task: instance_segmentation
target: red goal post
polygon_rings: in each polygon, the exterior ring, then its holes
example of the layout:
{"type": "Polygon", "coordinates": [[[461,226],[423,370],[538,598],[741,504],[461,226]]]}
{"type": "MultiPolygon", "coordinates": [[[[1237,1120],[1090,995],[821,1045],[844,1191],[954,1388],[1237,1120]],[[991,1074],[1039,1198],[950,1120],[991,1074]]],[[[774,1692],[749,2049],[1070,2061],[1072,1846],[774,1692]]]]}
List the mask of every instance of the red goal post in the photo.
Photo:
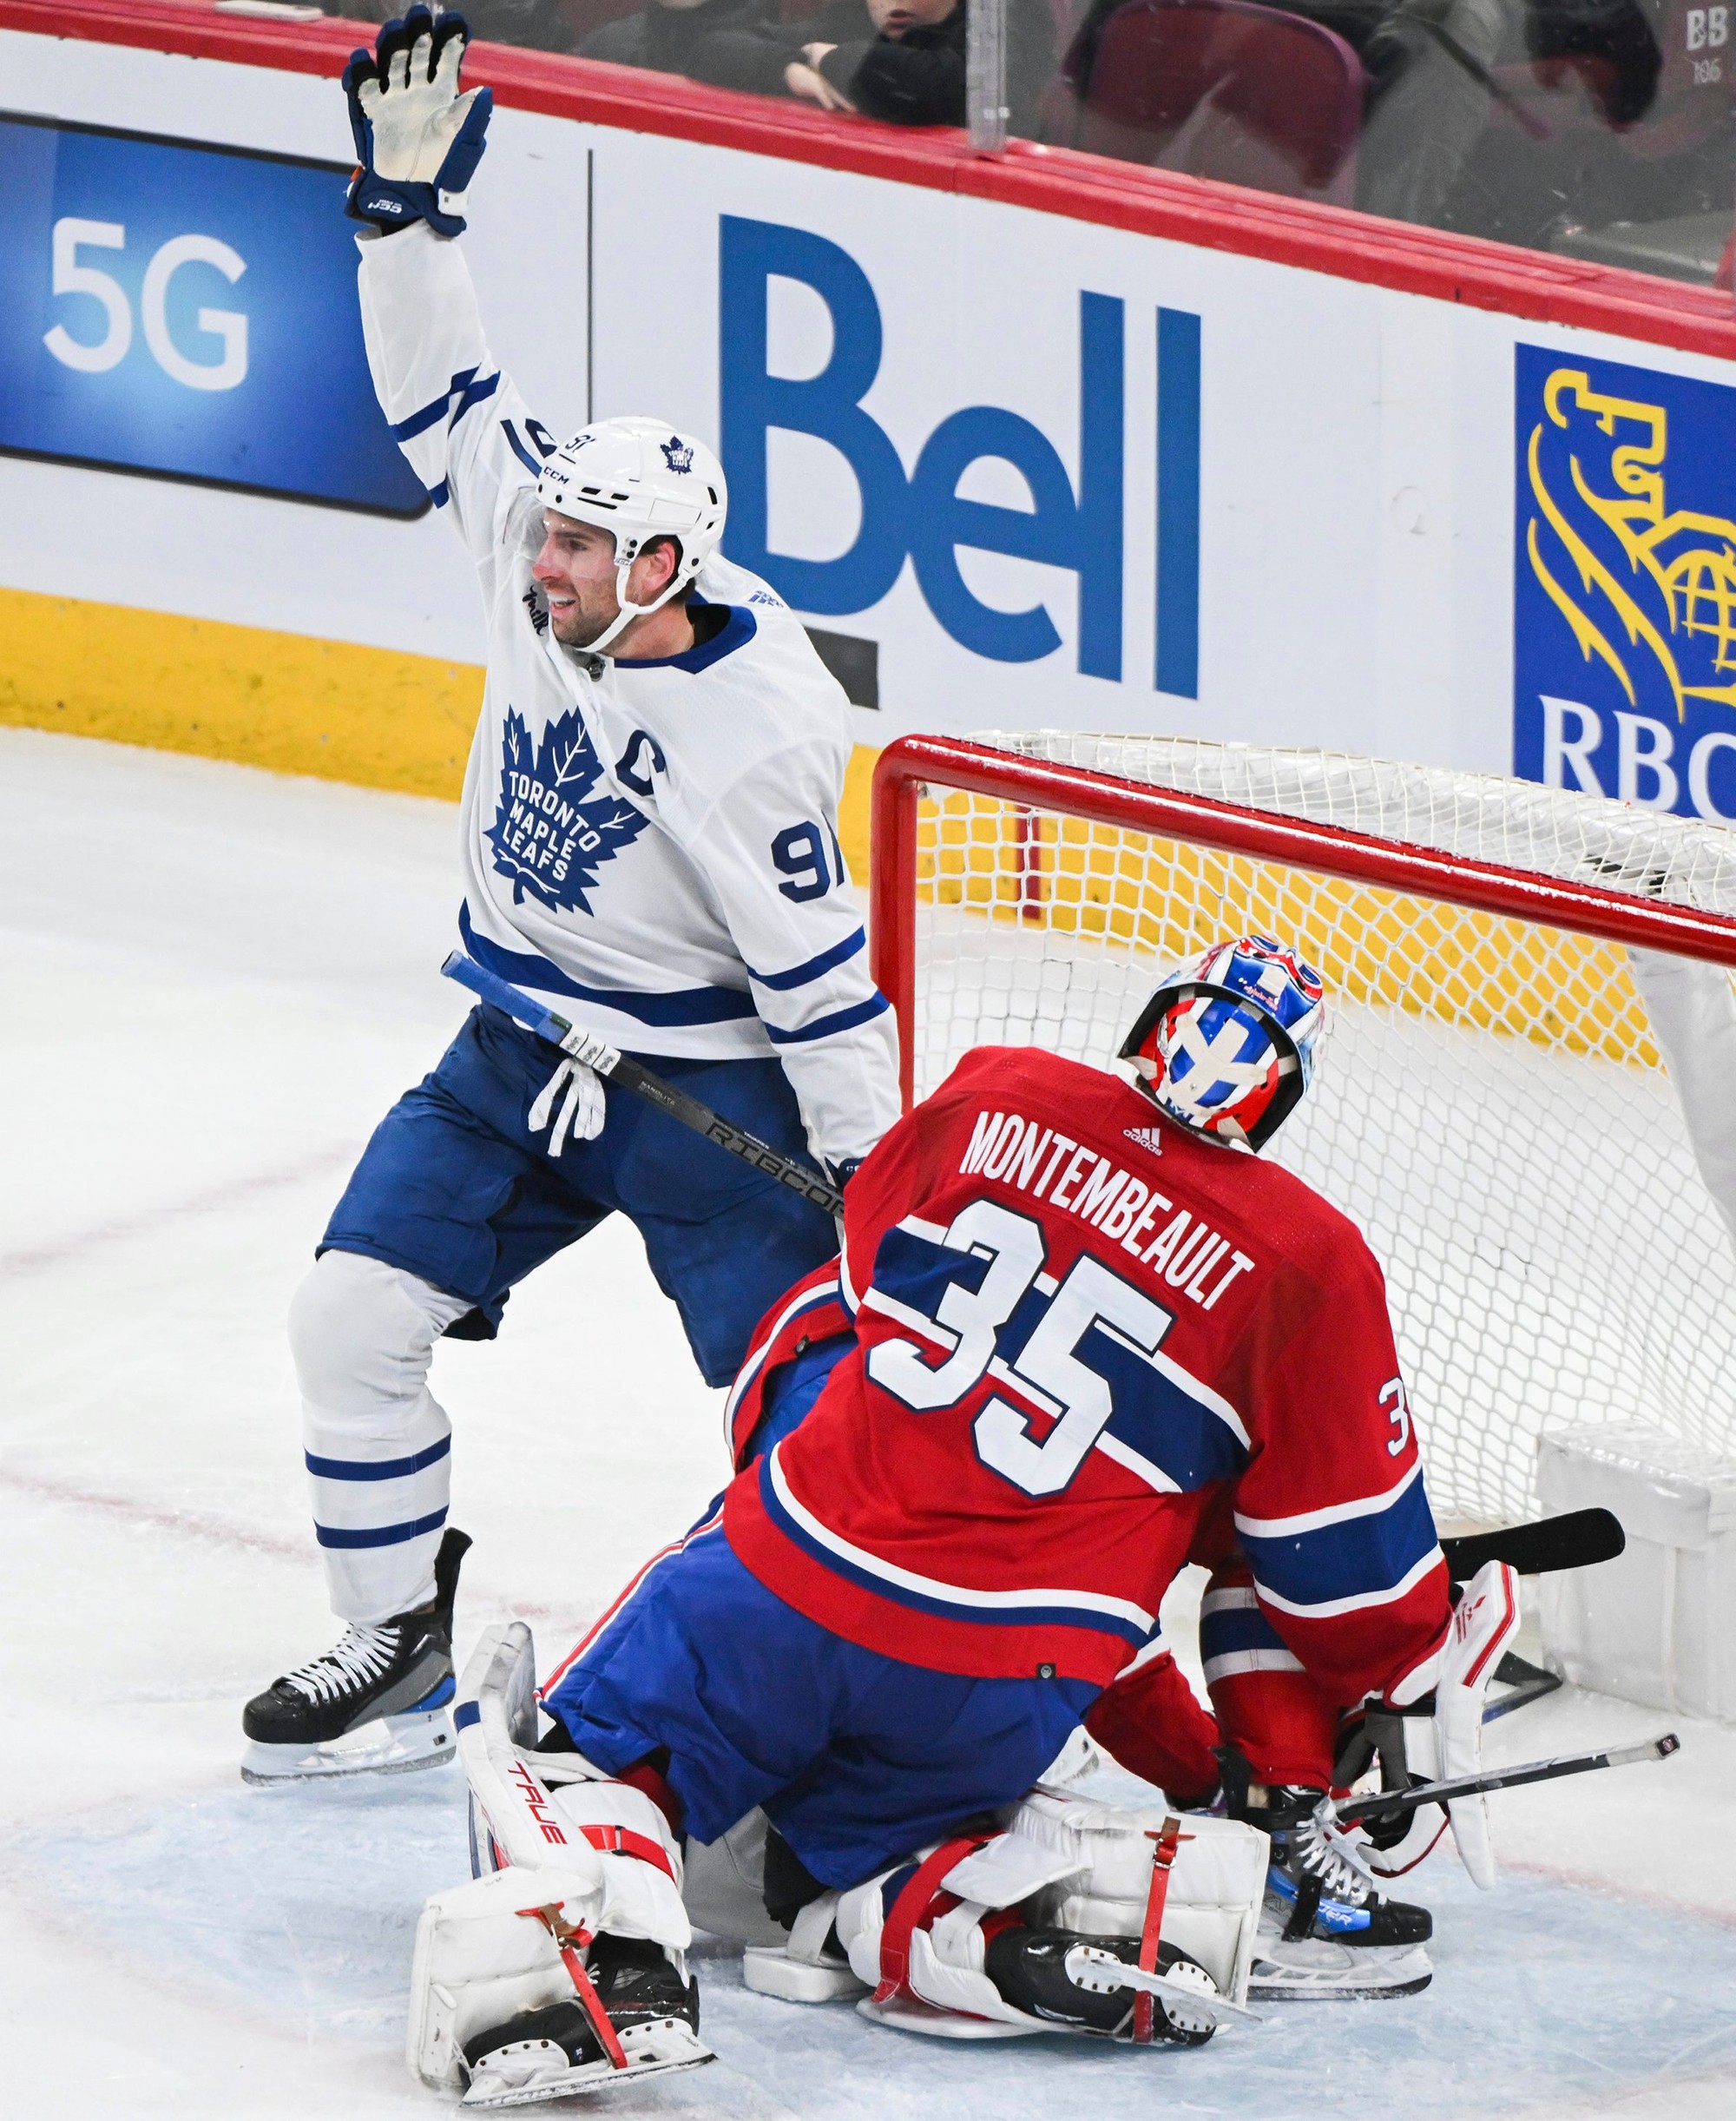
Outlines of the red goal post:
{"type": "Polygon", "coordinates": [[[1736,1022],[1736,832],[1526,784],[1316,753],[1041,731],[981,741],[925,735],[900,738],[882,753],[874,777],[871,932],[873,974],[897,1011],[906,1107],[975,1044],[1036,1044],[1106,1065],[1158,971],[1216,937],[1263,928],[1294,941],[1326,974],[1331,1024],[1315,1090],[1268,1150],[1359,1221],[1384,1268],[1439,1510],[1489,1520],[1531,1508],[1536,1436],[1575,1423],[1635,1420],[1720,1450],[1736,1449],[1736,1248],[1701,1172],[1669,1070],[1652,965],[1676,959],[1712,980],[1736,1022]]]}

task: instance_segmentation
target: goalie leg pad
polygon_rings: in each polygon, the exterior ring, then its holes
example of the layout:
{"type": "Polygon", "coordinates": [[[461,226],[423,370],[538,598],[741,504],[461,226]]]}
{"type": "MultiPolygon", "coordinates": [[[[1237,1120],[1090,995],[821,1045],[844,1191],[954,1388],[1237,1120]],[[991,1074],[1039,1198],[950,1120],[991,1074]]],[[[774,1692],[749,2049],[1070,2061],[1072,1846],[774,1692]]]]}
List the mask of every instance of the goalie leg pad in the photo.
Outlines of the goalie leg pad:
{"type": "Polygon", "coordinates": [[[1153,1894],[1154,1846],[1164,1825],[1162,1813],[1123,1811],[1091,1799],[1040,1788],[1016,1807],[1003,1834],[955,1841],[840,1896],[837,1931],[858,1979],[874,1983],[874,1995],[859,2007],[884,2022],[947,2038],[981,2038],[1041,2032],[1117,2032],[1129,2028],[1136,1993],[1154,1997],[1160,2036],[1186,2038],[1242,2013],[1266,1866],[1265,1837],[1233,1821],[1192,1819],[1167,1875],[1167,1896],[1153,1894]],[[1161,1902],[1161,1918],[1149,1973],[1138,1965],[1149,1912],[1161,1902]]]}
{"type": "Polygon", "coordinates": [[[692,1931],[681,1898],[681,1854],[664,1814],[642,1790],[602,1777],[577,1755],[542,1756],[523,1749],[533,1728],[534,1653],[529,1630],[516,1623],[488,1630],[463,1674],[454,1719],[460,1755],[491,1855],[501,1867],[429,1901],[418,1928],[408,2044],[409,2062],[424,2080],[450,2090],[469,2079],[466,2107],[505,2106],[560,2097],[635,2075],[689,2067],[711,2058],[697,2038],[698,1995],[685,1963],[692,1931]]]}

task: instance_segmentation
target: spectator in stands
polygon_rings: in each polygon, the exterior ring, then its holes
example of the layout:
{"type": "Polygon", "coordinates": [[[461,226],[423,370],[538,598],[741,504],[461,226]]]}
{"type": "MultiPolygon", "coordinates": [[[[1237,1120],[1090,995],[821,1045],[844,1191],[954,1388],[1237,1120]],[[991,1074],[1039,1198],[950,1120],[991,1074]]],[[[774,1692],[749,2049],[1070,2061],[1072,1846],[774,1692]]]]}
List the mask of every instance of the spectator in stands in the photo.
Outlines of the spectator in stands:
{"type": "MultiPolygon", "coordinates": [[[[573,50],[575,37],[563,0],[456,0],[476,37],[533,49],[565,53],[573,50]]],[[[404,13],[405,0],[322,0],[331,14],[374,23],[404,13]]]]}
{"type": "Polygon", "coordinates": [[[582,57],[696,77],[693,59],[697,50],[716,34],[737,30],[758,19],[757,0],[648,0],[642,10],[604,23],[591,32],[576,49],[582,57]]]}
{"type": "MultiPolygon", "coordinates": [[[[780,20],[779,0],[651,0],[641,13],[599,30],[582,45],[582,56],[679,72],[714,85],[793,96],[820,107],[909,125],[963,125],[965,121],[965,51],[969,0],[831,0],[819,14],[792,23],[780,20]]],[[[1007,69],[1010,130],[1028,135],[1035,129],[1039,96],[1055,65],[1054,22],[1047,0],[1009,0],[1007,69]]]]}

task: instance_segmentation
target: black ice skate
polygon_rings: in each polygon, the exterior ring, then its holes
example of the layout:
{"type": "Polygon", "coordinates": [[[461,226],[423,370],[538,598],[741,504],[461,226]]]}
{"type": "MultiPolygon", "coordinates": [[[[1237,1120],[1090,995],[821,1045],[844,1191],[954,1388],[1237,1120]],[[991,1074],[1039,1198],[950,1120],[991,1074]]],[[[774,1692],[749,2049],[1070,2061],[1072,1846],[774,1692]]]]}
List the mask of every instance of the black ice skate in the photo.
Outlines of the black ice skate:
{"type": "Polygon", "coordinates": [[[451,1642],[453,1607],[460,1564],[470,1542],[466,1534],[449,1527],[436,1561],[437,1598],[430,1610],[404,1613],[376,1625],[348,1627],[332,1651],[280,1677],[245,1707],[243,1724],[249,1743],[241,1765],[242,1778],[253,1784],[367,1773],[398,1772],[437,1765],[457,1756],[446,1708],[456,1690],[451,1642]]]}
{"type": "Polygon", "coordinates": [[[470,2078],[460,2110],[496,2110],[562,2098],[630,2078],[691,2068],[713,2058],[698,2038],[700,2005],[697,1982],[684,1979],[659,1945],[603,1933],[586,1946],[581,1971],[591,1992],[516,2016],[465,2043],[463,2055],[470,2078]]]}
{"type": "Polygon", "coordinates": [[[1137,1992],[1153,1996],[1152,2032],[1157,2039],[1198,2046],[1209,2040],[1223,2016],[1249,2016],[1220,1995],[1207,1971],[1194,1958],[1167,1943],[1160,1943],[1154,1977],[1139,1970],[1139,1939],[1016,1926],[1001,1931],[988,1942],[983,1969],[1005,2002],[1031,2016],[1074,2031],[1125,2040],[1132,2037],[1137,1992]]]}
{"type": "Polygon", "coordinates": [[[1347,1999],[1404,1996],[1424,1989],[1433,1976],[1425,1946],[1433,1932],[1428,1910],[1382,1898],[1311,1819],[1318,1791],[1272,1789],[1267,1793],[1272,1853],[1248,1993],[1270,2000],[1347,1999]]]}

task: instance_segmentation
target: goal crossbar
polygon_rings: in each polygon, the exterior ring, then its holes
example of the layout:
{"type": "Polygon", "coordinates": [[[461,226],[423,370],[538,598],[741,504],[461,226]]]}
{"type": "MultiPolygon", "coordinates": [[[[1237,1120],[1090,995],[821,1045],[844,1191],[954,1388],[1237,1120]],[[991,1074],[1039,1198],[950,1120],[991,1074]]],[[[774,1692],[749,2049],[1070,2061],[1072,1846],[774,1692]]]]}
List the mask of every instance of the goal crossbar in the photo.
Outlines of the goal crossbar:
{"type": "Polygon", "coordinates": [[[1088,822],[1283,864],[1348,882],[1371,885],[1616,943],[1736,967],[1736,917],[1637,897],[1590,883],[1571,884],[1489,862],[1390,841],[1349,828],[1291,818],[1095,771],[1023,756],[963,739],[920,734],[898,738],[882,752],[875,767],[871,794],[871,961],[877,985],[892,1005],[899,1027],[902,1090],[906,1110],[913,1100],[915,1054],[916,893],[904,882],[916,877],[918,858],[918,804],[929,786],[1073,816],[1088,822]]]}

